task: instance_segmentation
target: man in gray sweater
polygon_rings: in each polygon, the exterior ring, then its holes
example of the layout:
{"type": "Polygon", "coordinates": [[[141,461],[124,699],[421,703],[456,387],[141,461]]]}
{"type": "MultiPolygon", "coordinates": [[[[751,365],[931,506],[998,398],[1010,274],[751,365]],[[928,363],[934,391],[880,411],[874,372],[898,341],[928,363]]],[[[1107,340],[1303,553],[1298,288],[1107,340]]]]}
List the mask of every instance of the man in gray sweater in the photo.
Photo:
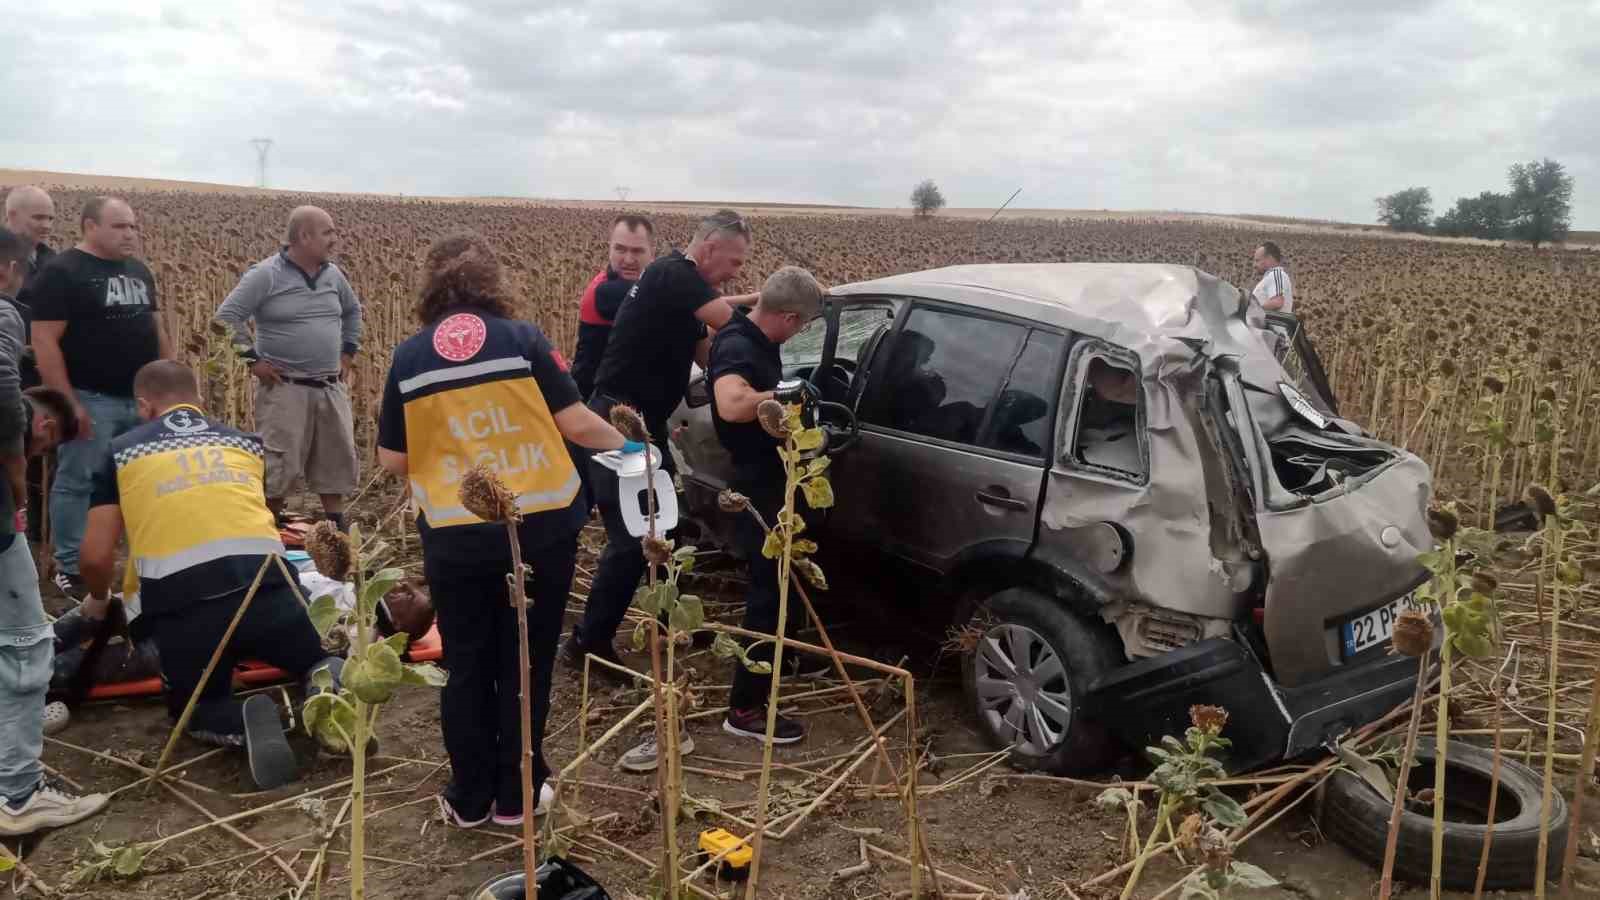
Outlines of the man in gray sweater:
{"type": "Polygon", "coordinates": [[[278,516],[297,480],[303,477],[309,490],[319,495],[326,517],[342,529],[345,497],[356,489],[359,472],[348,381],[362,333],[360,301],[343,272],[331,260],[338,236],[328,212],[305,205],[290,212],[284,248],[248,269],[215,316],[230,330],[233,345],[257,379],[256,427],[266,447],[266,504],[278,516]],[[246,324],[254,321],[253,338],[246,324]]]}
{"type": "Polygon", "coordinates": [[[41,760],[46,695],[52,672],[53,632],[43,608],[37,573],[27,540],[17,537],[17,498],[27,496],[22,492],[24,452],[49,449],[28,440],[34,429],[33,407],[24,400],[20,387],[19,360],[25,343],[23,319],[13,298],[27,276],[30,245],[13,232],[0,227],[0,461],[6,472],[0,480],[0,599],[0,623],[0,836],[13,837],[71,824],[97,813],[109,800],[103,793],[79,797],[45,780],[41,760]]]}

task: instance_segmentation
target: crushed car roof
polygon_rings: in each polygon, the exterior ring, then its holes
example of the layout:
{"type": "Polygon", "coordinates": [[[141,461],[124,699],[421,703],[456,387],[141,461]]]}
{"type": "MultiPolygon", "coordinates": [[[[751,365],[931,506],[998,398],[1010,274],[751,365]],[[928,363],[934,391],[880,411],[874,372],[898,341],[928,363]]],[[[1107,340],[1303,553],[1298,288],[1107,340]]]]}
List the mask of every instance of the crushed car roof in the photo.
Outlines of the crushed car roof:
{"type": "Polygon", "coordinates": [[[831,292],[837,295],[898,294],[951,300],[1028,318],[1057,320],[1038,306],[1056,307],[1068,313],[1060,324],[1081,328],[1094,322],[1131,328],[1153,335],[1195,336],[1192,319],[1197,305],[1212,306],[1211,311],[1226,317],[1237,314],[1240,294],[1231,286],[1192,267],[1164,264],[1109,263],[1063,263],[1055,264],[992,264],[955,266],[898,275],[835,287],[831,292]]]}
{"type": "Polygon", "coordinates": [[[1258,384],[1282,377],[1279,366],[1262,338],[1264,314],[1233,285],[1191,266],[1139,263],[1039,263],[962,265],[903,274],[833,287],[829,294],[842,297],[882,295],[916,297],[971,306],[1051,325],[1094,336],[1139,352],[1150,375],[1159,356],[1186,356],[1196,351],[1210,357],[1229,356],[1239,359],[1250,380],[1258,384]],[[1188,347],[1187,354],[1173,345],[1188,347]]]}

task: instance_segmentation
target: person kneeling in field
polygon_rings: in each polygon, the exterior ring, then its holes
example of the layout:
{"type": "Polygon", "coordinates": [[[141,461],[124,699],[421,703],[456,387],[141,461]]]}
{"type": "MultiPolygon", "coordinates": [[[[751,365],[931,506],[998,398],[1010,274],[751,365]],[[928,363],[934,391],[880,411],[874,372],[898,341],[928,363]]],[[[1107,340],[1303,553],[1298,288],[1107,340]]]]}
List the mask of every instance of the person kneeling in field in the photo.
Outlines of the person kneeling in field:
{"type": "Polygon", "coordinates": [[[116,438],[94,472],[88,522],[80,556],[80,570],[90,594],[82,609],[89,618],[102,618],[108,606],[117,546],[126,529],[130,563],[138,573],[142,608],[141,625],[155,641],[167,681],[169,714],[179,717],[261,568],[260,586],[201,693],[187,731],[199,741],[247,749],[251,776],[263,790],[294,780],[298,764],[285,736],[277,708],[269,696],[257,694],[242,702],[230,694],[236,660],[254,658],[307,679],[315,669],[327,667],[337,676],[340,660],[328,657],[301,601],[270,556],[285,552],[263,491],[264,451],[261,440],[208,419],[200,408],[198,387],[191,369],[165,359],[144,365],[136,374],[133,389],[142,425],[116,438]]]}
{"type": "Polygon", "coordinates": [[[584,405],[563,360],[537,326],[518,319],[495,253],[479,235],[467,231],[438,239],[428,251],[416,314],[423,328],[395,349],[382,401],[377,440],[380,466],[407,481],[417,507],[425,577],[430,587],[449,680],[440,695],[440,722],[453,776],[437,799],[443,819],[458,828],[520,824],[526,814],[542,815],[554,794],[542,748],[556,648],[575,569],[578,533],[587,516],[578,473],[565,442],[592,450],[645,451],[584,405]],[[526,565],[532,698],[519,697],[521,679],[516,611],[508,602],[507,577],[513,562],[505,525],[479,520],[459,499],[461,477],[478,464],[489,465],[517,498],[519,548],[526,565]],[[521,704],[529,702],[535,810],[523,810],[521,771],[521,704]]]}

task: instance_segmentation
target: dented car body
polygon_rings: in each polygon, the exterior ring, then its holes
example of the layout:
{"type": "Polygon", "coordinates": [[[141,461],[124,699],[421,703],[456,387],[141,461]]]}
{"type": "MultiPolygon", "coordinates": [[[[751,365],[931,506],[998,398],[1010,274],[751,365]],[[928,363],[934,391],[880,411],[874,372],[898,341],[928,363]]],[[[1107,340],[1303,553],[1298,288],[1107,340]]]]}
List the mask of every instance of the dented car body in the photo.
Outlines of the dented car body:
{"type": "MultiPolygon", "coordinates": [[[[1228,707],[1235,770],[1293,757],[1382,715],[1410,695],[1416,660],[1387,654],[1393,613],[1426,574],[1415,558],[1432,545],[1425,519],[1431,478],[1419,458],[1376,440],[1342,417],[1309,341],[1293,318],[1264,313],[1228,283],[1189,267],[1138,264],[1024,264],[950,267],[832,288],[824,315],[785,348],[786,370],[818,385],[838,441],[831,474],[840,502],[823,523],[826,538],[872,546],[918,567],[946,588],[966,656],[964,675],[973,708],[988,735],[1025,764],[1056,771],[1091,770],[1104,762],[1112,737],[1137,748],[1184,730],[1190,703],[1228,707]]],[[[701,383],[674,418],[686,426],[676,439],[689,510],[709,517],[729,469],[712,432],[701,383]]]]}

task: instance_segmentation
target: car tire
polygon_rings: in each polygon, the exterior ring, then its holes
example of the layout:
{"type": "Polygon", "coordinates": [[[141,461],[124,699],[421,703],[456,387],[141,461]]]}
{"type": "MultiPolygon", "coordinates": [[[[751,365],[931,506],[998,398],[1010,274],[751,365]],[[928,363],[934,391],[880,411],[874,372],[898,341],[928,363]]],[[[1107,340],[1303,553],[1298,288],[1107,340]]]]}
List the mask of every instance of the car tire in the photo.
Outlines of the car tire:
{"type": "MultiPolygon", "coordinates": [[[[1487,890],[1518,890],[1532,887],[1536,867],[1542,787],[1542,775],[1502,754],[1497,813],[1485,883],[1487,890]]],[[[1446,799],[1465,796],[1472,821],[1445,821],[1440,881],[1445,888],[1467,890],[1474,888],[1486,829],[1484,821],[1493,761],[1491,750],[1458,741],[1448,743],[1446,799]]],[[[1350,771],[1338,771],[1327,784],[1320,827],[1325,835],[1375,867],[1382,867],[1392,806],[1372,786],[1350,771]]],[[[1431,814],[1409,810],[1402,812],[1394,871],[1397,880],[1416,885],[1427,885],[1431,878],[1433,826],[1431,814]]],[[[1568,833],[1568,806],[1559,791],[1552,793],[1546,872],[1547,880],[1559,879],[1568,833]]],[[[1434,740],[1420,739],[1409,783],[1413,791],[1433,786],[1434,740]]]]}
{"type": "Polygon", "coordinates": [[[998,748],[1012,747],[1011,765],[1060,775],[1100,771],[1112,761],[1118,745],[1105,729],[1087,717],[1088,686],[1102,673],[1120,662],[1120,647],[1111,628],[1070,613],[1057,599],[1027,588],[1010,588],[979,602],[965,628],[973,636],[972,645],[962,653],[963,681],[969,704],[986,739],[998,748]],[[1018,656],[1026,657],[1032,671],[1007,673],[1005,666],[1018,656]]]}

